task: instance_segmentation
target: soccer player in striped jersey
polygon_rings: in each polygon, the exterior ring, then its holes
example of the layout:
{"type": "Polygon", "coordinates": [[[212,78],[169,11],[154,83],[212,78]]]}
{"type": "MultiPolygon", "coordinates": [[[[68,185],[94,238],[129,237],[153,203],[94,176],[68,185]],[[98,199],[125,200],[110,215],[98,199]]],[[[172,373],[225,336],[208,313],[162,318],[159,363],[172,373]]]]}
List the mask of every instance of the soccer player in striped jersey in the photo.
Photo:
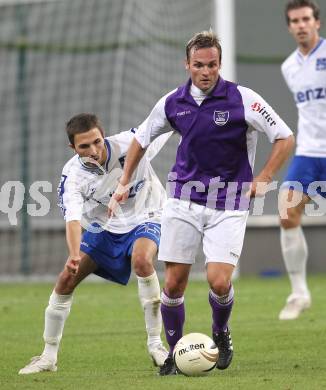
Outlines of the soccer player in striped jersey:
{"type": "Polygon", "coordinates": [[[185,318],[184,295],[191,267],[194,262],[198,247],[202,242],[206,261],[206,270],[209,287],[209,301],[212,311],[212,328],[213,338],[219,350],[217,369],[226,369],[231,363],[233,352],[229,321],[233,304],[234,292],[231,281],[232,274],[241,253],[248,214],[249,197],[264,193],[260,182],[269,183],[288,156],[294,143],[292,132],[266,101],[250,89],[222,79],[219,74],[223,49],[213,31],[205,31],[195,35],[187,44],[185,66],[190,75],[189,81],[161,98],[147,118],[140,126],[127,154],[123,175],[119,181],[119,185],[109,204],[109,211],[114,212],[115,203],[124,199],[123,186],[128,184],[137,165],[149,145],[160,135],[172,129],[181,135],[174,166],[169,176],[170,188],[170,198],[165,205],[162,217],[162,235],[159,250],[159,260],[165,262],[165,283],[161,298],[161,310],[167,341],[170,347],[169,356],[160,371],[160,375],[171,375],[177,373],[172,356],[173,348],[182,335],[185,318]],[[273,144],[272,152],[260,173],[253,180],[253,169],[258,132],[265,133],[273,144]]]}
{"type": "Polygon", "coordinates": [[[157,366],[162,366],[168,354],[160,338],[162,323],[159,307],[160,303],[160,286],[153,264],[160,238],[160,220],[161,210],[166,198],[165,191],[150,165],[150,161],[165,142],[169,136],[160,137],[157,144],[148,153],[134,176],[128,199],[114,218],[108,219],[107,205],[121,174],[127,149],[134,137],[135,129],[105,138],[102,126],[95,115],[83,113],[75,116],[68,121],[66,128],[71,148],[77,153],[64,166],[58,192],[66,224],[66,236],[69,255],[64,268],[59,276],[45,312],[45,323],[44,336],[45,346],[42,354],[33,358],[29,364],[20,370],[18,374],[29,374],[45,371],[56,371],[58,352],[65,322],[69,314],[72,303],[73,293],[78,284],[90,274],[93,273],[105,279],[124,285],[128,283],[132,266],[137,276],[139,297],[144,312],[147,335],[147,346],[149,354],[157,366]],[[85,230],[82,235],[82,226],[85,230]]]}
{"type": "Polygon", "coordinates": [[[289,31],[298,45],[297,49],[286,59],[281,68],[285,80],[294,98],[299,114],[296,152],[290,165],[282,187],[285,204],[289,201],[295,199],[295,205],[287,209],[280,221],[281,225],[281,233],[280,238],[283,257],[291,285],[291,293],[288,297],[286,304],[279,314],[279,320],[289,320],[296,319],[304,310],[309,308],[311,304],[311,298],[306,279],[306,266],[308,255],[307,245],[301,225],[301,218],[307,203],[318,196],[326,197],[326,188],[325,184],[326,176],[326,40],[319,36],[320,22],[320,11],[316,3],[310,0],[291,0],[286,4],[285,13],[289,31]]]}

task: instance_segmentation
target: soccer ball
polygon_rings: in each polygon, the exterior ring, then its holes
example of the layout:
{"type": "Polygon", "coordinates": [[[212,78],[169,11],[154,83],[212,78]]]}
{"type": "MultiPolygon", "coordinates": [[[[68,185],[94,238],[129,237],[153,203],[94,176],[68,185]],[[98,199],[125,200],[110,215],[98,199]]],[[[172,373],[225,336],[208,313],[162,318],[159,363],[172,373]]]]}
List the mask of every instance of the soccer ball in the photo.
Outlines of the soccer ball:
{"type": "Polygon", "coordinates": [[[218,350],[212,339],[206,335],[201,333],[190,333],[181,338],[176,345],[173,351],[173,357],[177,368],[179,372],[187,376],[202,376],[207,375],[215,368],[218,357],[218,350]]]}

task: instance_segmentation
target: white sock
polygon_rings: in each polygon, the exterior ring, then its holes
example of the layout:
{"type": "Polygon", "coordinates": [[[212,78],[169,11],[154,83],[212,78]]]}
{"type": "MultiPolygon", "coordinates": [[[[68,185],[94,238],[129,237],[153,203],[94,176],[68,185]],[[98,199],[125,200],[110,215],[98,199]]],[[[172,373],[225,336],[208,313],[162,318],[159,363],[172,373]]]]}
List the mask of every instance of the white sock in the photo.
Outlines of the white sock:
{"type": "Polygon", "coordinates": [[[154,270],[154,273],[147,277],[141,277],[137,276],[138,284],[138,292],[141,304],[144,311],[145,320],[147,335],[148,335],[147,344],[148,346],[154,344],[161,343],[161,338],[160,336],[162,328],[162,321],[160,309],[160,287],[157,275],[154,270]]]}
{"type": "Polygon", "coordinates": [[[309,292],[306,279],[306,266],[308,255],[308,250],[306,241],[301,226],[288,229],[281,228],[281,247],[284,260],[291,284],[293,294],[300,295],[309,295],[309,292]]]}
{"type": "Polygon", "coordinates": [[[45,311],[45,325],[43,337],[45,342],[45,346],[42,355],[46,356],[49,360],[57,362],[57,356],[65,322],[69,314],[72,303],[72,294],[68,295],[60,295],[53,291],[51,295],[49,300],[49,304],[45,311]]]}

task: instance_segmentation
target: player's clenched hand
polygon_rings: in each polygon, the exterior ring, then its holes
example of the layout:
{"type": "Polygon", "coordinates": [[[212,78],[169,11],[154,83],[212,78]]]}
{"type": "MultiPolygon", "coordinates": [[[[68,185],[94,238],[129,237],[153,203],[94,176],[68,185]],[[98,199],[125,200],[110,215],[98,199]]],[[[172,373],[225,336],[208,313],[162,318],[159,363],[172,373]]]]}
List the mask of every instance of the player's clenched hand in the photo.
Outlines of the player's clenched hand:
{"type": "Polygon", "coordinates": [[[109,217],[110,217],[116,214],[117,206],[118,208],[119,203],[124,203],[127,199],[129,195],[129,186],[127,185],[123,185],[119,182],[117,187],[110,200],[108,206],[108,213],[109,217]]]}
{"type": "Polygon", "coordinates": [[[74,274],[74,275],[77,274],[79,267],[80,262],[81,260],[80,256],[69,256],[67,261],[65,265],[69,273],[74,274]]]}

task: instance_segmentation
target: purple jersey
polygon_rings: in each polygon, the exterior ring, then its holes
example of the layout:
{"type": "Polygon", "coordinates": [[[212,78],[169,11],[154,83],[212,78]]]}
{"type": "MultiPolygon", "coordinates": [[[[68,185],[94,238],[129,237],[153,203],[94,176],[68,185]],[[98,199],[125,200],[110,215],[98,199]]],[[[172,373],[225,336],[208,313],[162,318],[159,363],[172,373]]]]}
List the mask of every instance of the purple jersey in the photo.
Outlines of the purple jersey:
{"type": "Polygon", "coordinates": [[[248,187],[253,177],[253,169],[257,139],[257,130],[266,133],[272,143],[276,139],[286,138],[293,133],[270,106],[256,93],[249,89],[224,80],[220,77],[218,82],[212,91],[200,101],[194,97],[194,87],[190,80],[185,84],[161,98],[152,111],[148,118],[140,125],[136,137],[140,144],[145,147],[157,136],[172,129],[180,134],[181,138],[178,148],[175,163],[169,176],[170,188],[170,196],[181,199],[188,199],[199,204],[218,209],[240,209],[248,207],[248,202],[241,206],[240,199],[241,195],[248,187]]]}

